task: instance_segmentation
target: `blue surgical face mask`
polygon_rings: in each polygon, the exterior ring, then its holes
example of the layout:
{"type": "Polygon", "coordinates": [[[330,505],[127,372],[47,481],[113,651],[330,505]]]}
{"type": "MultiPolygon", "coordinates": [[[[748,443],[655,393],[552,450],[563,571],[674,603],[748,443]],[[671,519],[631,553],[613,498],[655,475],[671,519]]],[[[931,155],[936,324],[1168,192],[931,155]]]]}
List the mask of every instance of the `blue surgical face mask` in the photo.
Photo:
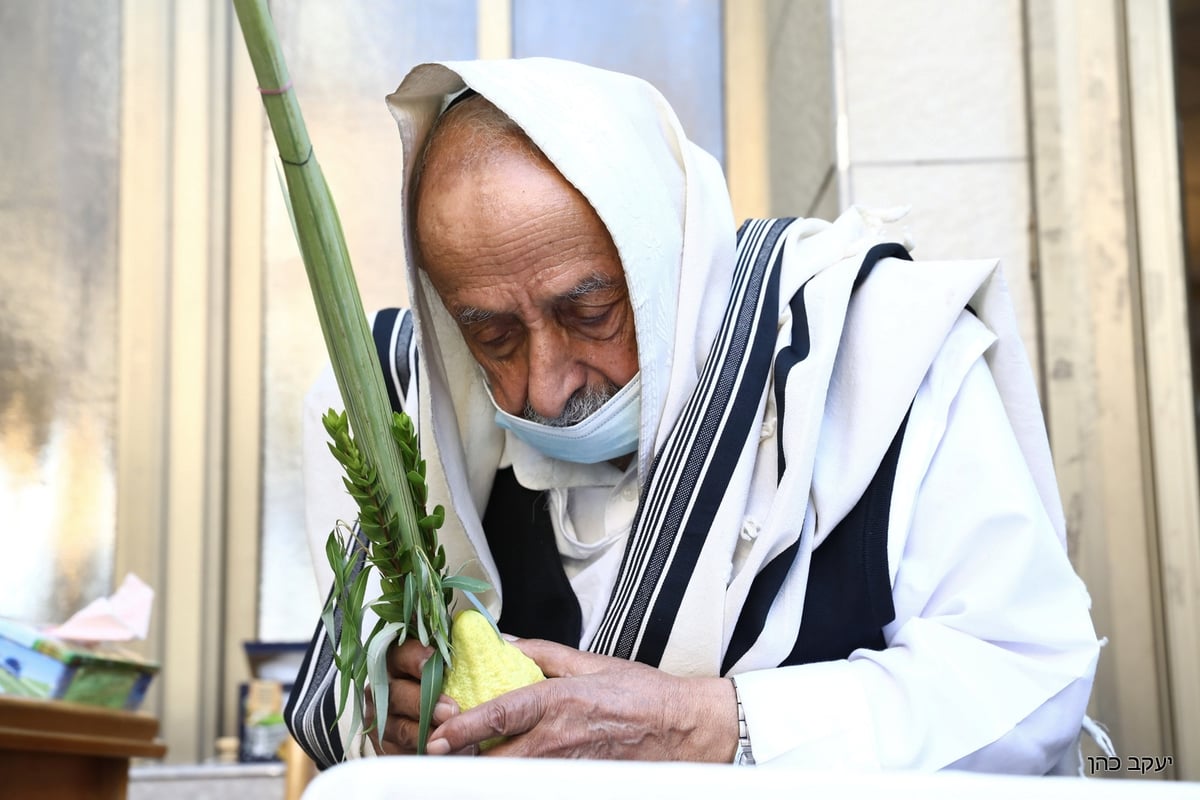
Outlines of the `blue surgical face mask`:
{"type": "Polygon", "coordinates": [[[508,413],[498,407],[488,387],[488,393],[496,410],[496,423],[545,455],[557,459],[578,463],[598,463],[635,452],[638,444],[640,420],[640,372],[587,418],[571,426],[557,427],[534,422],[508,413]]]}

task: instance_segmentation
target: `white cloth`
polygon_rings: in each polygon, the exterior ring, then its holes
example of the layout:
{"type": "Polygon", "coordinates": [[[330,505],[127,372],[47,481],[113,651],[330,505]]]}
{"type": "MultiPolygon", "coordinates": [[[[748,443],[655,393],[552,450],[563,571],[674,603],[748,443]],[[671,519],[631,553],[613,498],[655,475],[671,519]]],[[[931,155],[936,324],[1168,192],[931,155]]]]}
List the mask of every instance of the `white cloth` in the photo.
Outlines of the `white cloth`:
{"type": "Polygon", "coordinates": [[[957,323],[914,400],[897,470],[889,533],[889,563],[894,579],[895,621],[885,629],[886,651],[857,650],[848,660],[739,674],[738,685],[757,760],[820,769],[940,768],[949,766],[995,772],[1046,773],[1054,769],[1065,751],[1074,767],[1070,745],[1079,731],[1060,724],[1063,717],[1079,720],[1088,701],[1094,663],[1063,687],[1052,670],[1029,669],[1021,654],[1038,649],[1095,652],[1082,586],[1057,541],[1026,469],[983,355],[995,338],[976,319],[965,314],[957,323]]]}
{"type": "MultiPolygon", "coordinates": [[[[774,386],[764,385],[757,406],[759,441],[747,440],[693,570],[659,664],[677,674],[717,674],[753,580],[765,563],[798,542],[799,553],[756,641],[734,664],[758,761],[934,769],[955,765],[1034,772],[1048,770],[1077,735],[1098,651],[1085,591],[1065,558],[1063,523],[1040,411],[996,262],[882,263],[850,300],[850,289],[866,248],[883,237],[882,220],[856,208],[833,224],[808,219],[788,227],[776,307],[760,310],[779,322],[775,354],[792,343],[792,297],[804,286],[813,351],[779,390],[787,405],[784,430],[777,430],[774,386]],[[897,616],[885,632],[891,647],[880,653],[857,652],[847,661],[777,669],[798,629],[810,555],[861,495],[915,394],[897,478],[889,547],[897,616]],[[777,437],[788,466],[780,480],[775,459],[777,437]],[[961,311],[969,302],[979,319],[961,311]]],[[[406,181],[427,130],[450,98],[467,84],[508,113],[591,203],[614,239],[626,273],[637,331],[643,412],[636,475],[644,483],[695,389],[722,319],[734,275],[733,226],[723,179],[715,162],[687,140],[663,98],[642,81],[564,62],[533,60],[422,65],[388,99],[403,136],[406,181]]],[[[441,533],[451,564],[465,564],[497,583],[479,519],[506,446],[470,355],[426,279],[411,260],[407,260],[422,370],[420,427],[430,466],[431,496],[455,511],[441,533]]],[[[542,481],[579,492],[573,468],[545,459],[542,481]]],[[[592,608],[606,602],[611,579],[575,587],[592,608]]],[[[569,539],[570,512],[558,515],[560,550],[569,539]]]]}
{"type": "MultiPolygon", "coordinates": [[[[711,764],[672,764],[631,762],[489,758],[456,760],[452,780],[459,796],[485,796],[490,800],[557,800],[569,786],[572,800],[608,800],[614,797],[646,798],[685,797],[691,800],[724,800],[731,797],[778,798],[896,798],[900,800],[1095,800],[1194,800],[1197,786],[1191,782],[1128,778],[1088,781],[1059,778],[983,775],[952,771],[931,775],[916,773],[853,774],[832,770],[816,771],[785,767],[741,771],[711,764]]],[[[447,769],[442,760],[407,757],[395,757],[347,764],[321,774],[306,789],[302,800],[394,800],[401,785],[407,795],[419,797],[443,796],[447,790],[447,769]]]]}

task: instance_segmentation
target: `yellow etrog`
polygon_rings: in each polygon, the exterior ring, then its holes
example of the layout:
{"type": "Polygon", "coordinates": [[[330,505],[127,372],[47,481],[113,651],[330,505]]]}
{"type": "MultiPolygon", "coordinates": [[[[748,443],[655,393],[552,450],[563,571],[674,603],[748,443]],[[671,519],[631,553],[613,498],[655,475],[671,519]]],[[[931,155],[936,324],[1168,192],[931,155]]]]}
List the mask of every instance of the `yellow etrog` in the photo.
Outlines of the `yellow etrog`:
{"type": "MultiPolygon", "coordinates": [[[[545,679],[537,664],[509,642],[499,637],[485,617],[477,611],[469,608],[456,616],[451,629],[452,667],[447,670],[442,692],[454,699],[464,711],[507,692],[545,679]]],[[[483,749],[503,740],[501,736],[483,743],[483,749]]]]}

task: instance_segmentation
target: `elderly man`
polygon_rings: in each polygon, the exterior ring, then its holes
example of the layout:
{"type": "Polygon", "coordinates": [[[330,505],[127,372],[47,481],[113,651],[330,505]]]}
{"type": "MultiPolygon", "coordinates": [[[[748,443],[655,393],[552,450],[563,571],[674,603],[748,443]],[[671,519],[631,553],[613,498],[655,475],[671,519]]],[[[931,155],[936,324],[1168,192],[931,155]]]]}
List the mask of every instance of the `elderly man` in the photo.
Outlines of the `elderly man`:
{"type": "MultiPolygon", "coordinates": [[[[510,737],[488,754],[803,764],[824,768],[957,768],[1044,774],[1071,765],[1098,653],[1086,592],[1066,558],[1062,516],[1034,388],[996,262],[917,263],[884,236],[880,217],[853,209],[834,222],[757,219],[735,229],[724,180],[714,160],[689,142],[663,97],[640,80],[565,62],[535,59],[418,66],[389,100],[404,142],[411,311],[382,311],[373,322],[395,404],[418,419],[435,495],[454,511],[442,535],[452,565],[464,564],[492,582],[500,624],[552,679],[461,713],[448,698],[437,706],[429,753],[469,752],[498,733],[510,737]]],[[[324,631],[319,629],[287,710],[292,730],[320,764],[359,752],[410,753],[415,745],[420,667],[428,651],[412,640],[392,650],[389,717],[382,742],[349,730],[331,735],[334,684],[324,631]]],[[[336,479],[316,463],[311,504],[326,531],[345,501],[319,497],[336,479]]]]}

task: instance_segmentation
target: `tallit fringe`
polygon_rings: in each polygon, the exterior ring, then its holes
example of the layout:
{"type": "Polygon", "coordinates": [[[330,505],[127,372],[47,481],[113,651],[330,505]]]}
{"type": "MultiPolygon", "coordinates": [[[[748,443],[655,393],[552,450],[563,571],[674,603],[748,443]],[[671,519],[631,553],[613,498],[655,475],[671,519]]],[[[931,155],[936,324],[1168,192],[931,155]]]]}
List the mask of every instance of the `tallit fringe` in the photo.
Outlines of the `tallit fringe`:
{"type": "MultiPolygon", "coordinates": [[[[1102,724],[1086,715],[1082,719],[1082,728],[1086,732],[1101,751],[1108,757],[1116,757],[1115,748],[1106,728],[1102,724]]],[[[1083,769],[1082,754],[1080,757],[1080,766],[1081,774],[1083,769]]]]}
{"type": "MultiPolygon", "coordinates": [[[[1085,714],[1082,720],[1082,730],[1087,733],[1090,738],[1106,757],[1116,757],[1115,747],[1107,730],[1103,725],[1085,714]]],[[[1082,739],[1078,751],[1078,774],[1084,777],[1084,757],[1082,753],[1082,739]]],[[[1098,640],[1101,648],[1108,644],[1107,636],[1098,640]]]]}

